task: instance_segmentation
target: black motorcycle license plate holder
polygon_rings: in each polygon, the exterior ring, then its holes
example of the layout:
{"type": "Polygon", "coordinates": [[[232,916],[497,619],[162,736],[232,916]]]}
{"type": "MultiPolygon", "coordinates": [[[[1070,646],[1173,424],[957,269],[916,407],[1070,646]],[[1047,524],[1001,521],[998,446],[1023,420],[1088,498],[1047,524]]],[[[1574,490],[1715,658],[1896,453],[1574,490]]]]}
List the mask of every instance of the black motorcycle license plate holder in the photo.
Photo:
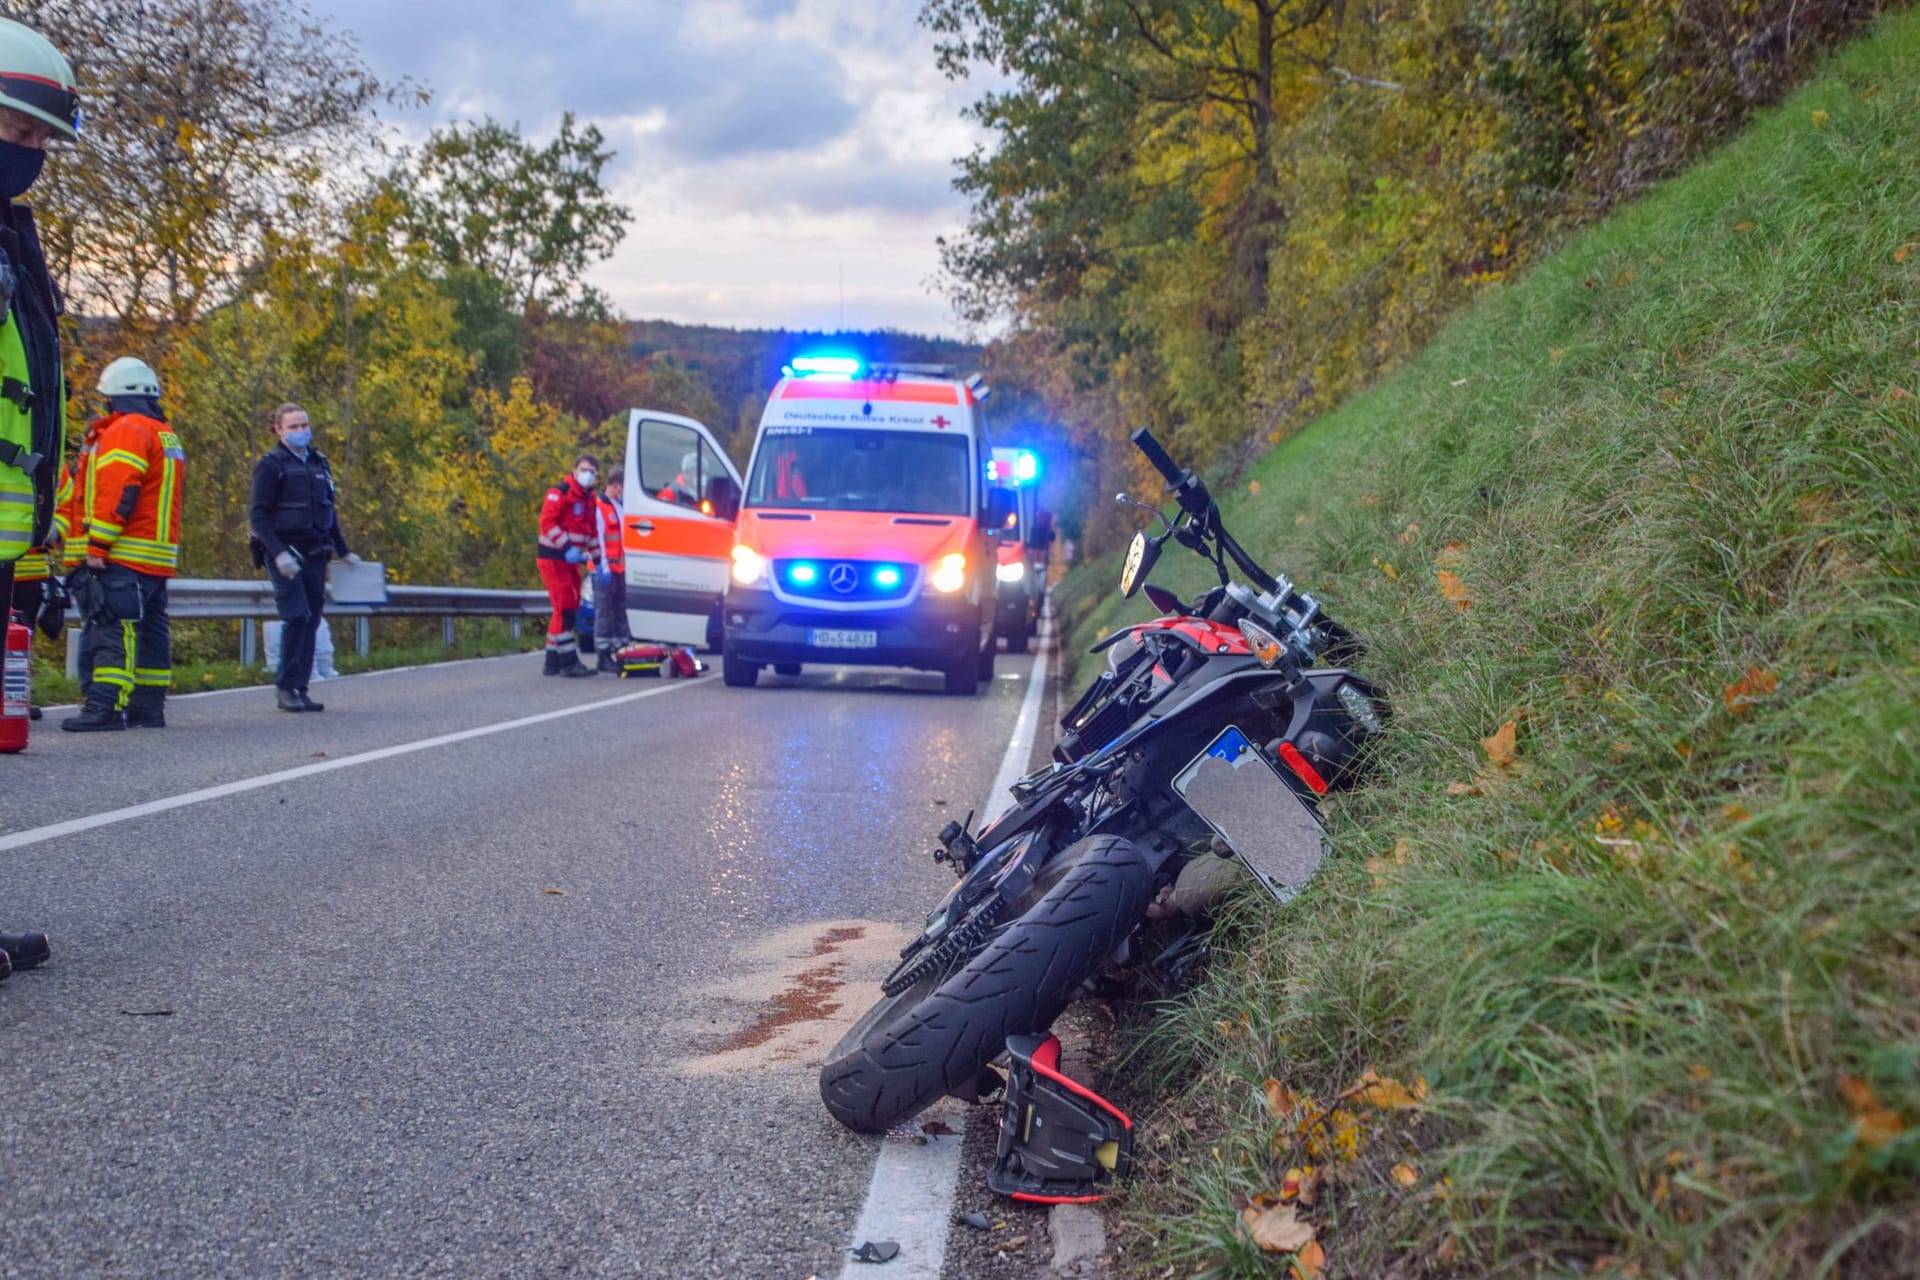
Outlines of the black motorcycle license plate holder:
{"type": "Polygon", "coordinates": [[[1238,727],[1227,727],[1173,779],[1173,790],[1228,845],[1266,891],[1282,904],[1295,896],[1316,873],[1327,853],[1325,830],[1315,813],[1286,781],[1274,765],[1238,727]]]}

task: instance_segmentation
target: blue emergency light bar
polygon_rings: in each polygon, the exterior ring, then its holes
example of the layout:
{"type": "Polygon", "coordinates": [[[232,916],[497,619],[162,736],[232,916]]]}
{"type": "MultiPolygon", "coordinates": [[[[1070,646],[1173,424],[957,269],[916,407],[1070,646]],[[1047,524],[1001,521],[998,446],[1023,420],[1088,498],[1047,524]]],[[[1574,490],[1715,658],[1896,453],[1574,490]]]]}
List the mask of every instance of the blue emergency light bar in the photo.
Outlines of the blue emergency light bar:
{"type": "Polygon", "coordinates": [[[861,372],[862,364],[857,357],[834,355],[796,356],[789,367],[796,375],[826,377],[855,377],[861,372]]]}
{"type": "Polygon", "coordinates": [[[1015,463],[1015,477],[1018,482],[1024,483],[1033,481],[1038,478],[1040,467],[1037,455],[1029,451],[1022,451],[1017,456],[1015,463]]]}

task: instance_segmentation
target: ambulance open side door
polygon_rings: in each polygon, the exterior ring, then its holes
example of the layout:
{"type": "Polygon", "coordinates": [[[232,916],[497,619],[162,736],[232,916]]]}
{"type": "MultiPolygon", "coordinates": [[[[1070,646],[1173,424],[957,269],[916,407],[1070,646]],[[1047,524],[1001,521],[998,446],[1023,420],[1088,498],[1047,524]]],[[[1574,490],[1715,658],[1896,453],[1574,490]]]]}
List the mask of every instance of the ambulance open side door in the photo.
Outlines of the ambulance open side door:
{"type": "Polygon", "coordinates": [[[629,628],[636,639],[691,646],[717,646],[719,606],[728,584],[735,522],[743,489],[739,474],[706,426],[690,418],[646,410],[631,411],[624,472],[624,546],[629,628]]]}

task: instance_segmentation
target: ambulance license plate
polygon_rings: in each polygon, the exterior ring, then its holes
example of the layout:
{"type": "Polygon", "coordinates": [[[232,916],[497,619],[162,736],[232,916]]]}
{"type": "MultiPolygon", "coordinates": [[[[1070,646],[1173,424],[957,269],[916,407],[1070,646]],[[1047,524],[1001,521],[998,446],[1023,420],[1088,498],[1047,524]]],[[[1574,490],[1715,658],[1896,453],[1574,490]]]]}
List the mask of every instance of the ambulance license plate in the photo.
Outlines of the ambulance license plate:
{"type": "Polygon", "coordinates": [[[878,632],[873,630],[809,629],[809,643],[812,647],[830,649],[873,649],[878,647],[878,632]]]}

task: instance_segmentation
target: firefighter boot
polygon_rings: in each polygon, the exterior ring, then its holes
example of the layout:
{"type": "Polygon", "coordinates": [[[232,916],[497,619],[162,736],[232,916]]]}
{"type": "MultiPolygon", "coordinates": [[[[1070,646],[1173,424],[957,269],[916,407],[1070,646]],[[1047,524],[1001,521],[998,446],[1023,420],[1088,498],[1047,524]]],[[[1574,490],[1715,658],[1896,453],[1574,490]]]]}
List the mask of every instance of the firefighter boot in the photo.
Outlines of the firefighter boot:
{"type": "Polygon", "coordinates": [[[113,707],[87,702],[79,712],[63,721],[61,727],[63,731],[80,732],[120,731],[127,727],[120,711],[113,707]]]}
{"type": "Polygon", "coordinates": [[[617,673],[620,669],[613,656],[612,648],[601,648],[598,652],[597,672],[608,673],[617,673]]]}
{"type": "Polygon", "coordinates": [[[19,971],[35,968],[44,963],[50,958],[51,952],[49,937],[43,932],[21,932],[17,933],[0,933],[0,950],[10,957],[13,969],[19,971]]]}
{"type": "Polygon", "coordinates": [[[125,718],[127,727],[131,729],[165,729],[164,695],[155,691],[140,690],[136,692],[129,704],[125,718]]]}

